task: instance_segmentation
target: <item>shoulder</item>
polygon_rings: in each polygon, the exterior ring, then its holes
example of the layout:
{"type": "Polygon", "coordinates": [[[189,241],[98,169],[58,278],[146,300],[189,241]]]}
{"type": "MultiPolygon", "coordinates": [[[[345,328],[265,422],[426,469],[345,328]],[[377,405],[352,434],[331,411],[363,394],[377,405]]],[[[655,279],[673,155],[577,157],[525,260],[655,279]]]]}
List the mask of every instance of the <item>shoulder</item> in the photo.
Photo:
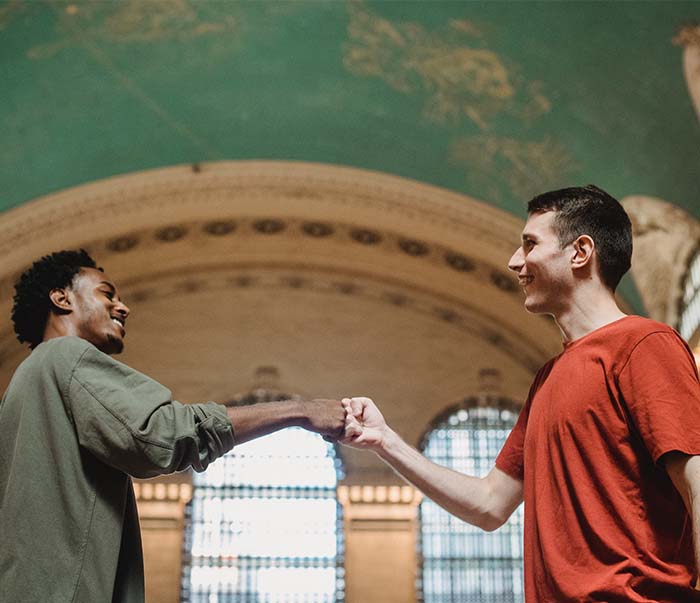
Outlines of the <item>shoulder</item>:
{"type": "Polygon", "coordinates": [[[645,347],[661,341],[682,347],[686,347],[685,342],[677,332],[667,324],[640,316],[629,316],[614,323],[606,336],[610,338],[609,341],[616,341],[621,348],[631,351],[641,345],[645,347]]]}
{"type": "Polygon", "coordinates": [[[644,335],[653,333],[662,332],[671,334],[676,333],[673,328],[666,324],[655,320],[640,316],[630,315],[619,321],[622,329],[644,335]]]}
{"type": "Polygon", "coordinates": [[[92,348],[97,351],[92,344],[78,337],[60,337],[50,339],[38,345],[20,365],[15,372],[10,384],[33,382],[53,381],[59,385],[60,389],[64,390],[84,355],[92,348]]]}
{"type": "Polygon", "coordinates": [[[168,392],[166,397],[170,395],[169,390],[148,376],[104,353],[88,342],[80,343],[81,339],[76,342],[68,342],[64,344],[70,347],[73,352],[77,354],[76,359],[71,370],[71,384],[79,388],[86,388],[93,393],[100,392],[106,393],[123,389],[128,389],[133,392],[155,390],[168,392]]]}
{"type": "Polygon", "coordinates": [[[75,336],[63,336],[50,339],[40,344],[35,351],[43,350],[47,353],[62,354],[67,354],[82,353],[86,350],[91,348],[96,349],[93,344],[82,338],[75,336]]]}
{"type": "Polygon", "coordinates": [[[621,338],[625,344],[621,347],[625,350],[623,366],[629,366],[631,359],[638,359],[647,357],[653,360],[650,370],[656,365],[671,362],[687,364],[695,371],[695,363],[692,352],[687,343],[676,330],[666,324],[650,319],[634,316],[625,320],[625,332],[621,338]]]}
{"type": "Polygon", "coordinates": [[[93,345],[84,339],[74,336],[65,336],[50,339],[42,343],[33,350],[28,360],[34,362],[39,362],[42,366],[46,367],[51,365],[65,367],[72,367],[76,365],[85,354],[91,349],[97,351],[93,345]]]}
{"type": "Polygon", "coordinates": [[[40,344],[32,353],[29,358],[34,364],[38,364],[44,370],[53,370],[57,373],[68,373],[72,376],[92,370],[103,371],[117,369],[118,372],[127,373],[133,370],[99,350],[91,342],[76,336],[65,336],[51,339],[40,344]]]}
{"type": "Polygon", "coordinates": [[[630,343],[634,346],[646,341],[650,343],[663,340],[685,347],[688,346],[678,332],[670,326],[664,323],[650,319],[638,316],[630,316],[622,321],[622,332],[626,334],[630,343]]]}

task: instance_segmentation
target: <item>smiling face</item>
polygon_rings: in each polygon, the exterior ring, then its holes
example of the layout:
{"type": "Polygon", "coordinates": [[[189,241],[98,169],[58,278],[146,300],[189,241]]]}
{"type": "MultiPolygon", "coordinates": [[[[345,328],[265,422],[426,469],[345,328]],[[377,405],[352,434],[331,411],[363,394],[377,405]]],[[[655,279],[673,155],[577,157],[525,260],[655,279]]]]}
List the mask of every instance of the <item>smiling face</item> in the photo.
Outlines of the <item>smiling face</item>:
{"type": "Polygon", "coordinates": [[[557,316],[566,307],[574,282],[571,261],[575,253],[572,243],[561,249],[559,236],[554,229],[553,223],[557,212],[548,211],[530,214],[522,234],[522,244],[509,260],[508,268],[517,273],[519,282],[525,293],[525,309],[532,313],[548,313],[557,316]]]}
{"type": "Polygon", "coordinates": [[[69,317],[75,328],[76,335],[90,342],[103,352],[109,354],[118,354],[123,350],[124,344],[123,340],[126,334],[125,323],[129,313],[129,308],[120,300],[115,284],[102,272],[92,268],[83,268],[74,278],[67,292],[71,299],[71,310],[69,317]]]}

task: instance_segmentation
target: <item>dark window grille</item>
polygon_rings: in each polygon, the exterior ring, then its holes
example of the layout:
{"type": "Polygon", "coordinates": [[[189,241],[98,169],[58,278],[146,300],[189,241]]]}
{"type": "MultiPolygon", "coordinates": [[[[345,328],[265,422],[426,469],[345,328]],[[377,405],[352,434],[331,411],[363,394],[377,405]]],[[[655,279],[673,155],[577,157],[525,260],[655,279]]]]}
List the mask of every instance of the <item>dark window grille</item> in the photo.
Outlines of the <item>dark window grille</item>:
{"type": "MultiPolygon", "coordinates": [[[[521,505],[506,524],[493,533],[485,532],[454,517],[428,499],[424,499],[419,508],[420,525],[418,599],[424,603],[523,603],[522,547],[523,511],[521,505]]],[[[496,457],[516,421],[519,409],[511,401],[493,398],[471,398],[438,417],[424,438],[421,448],[426,456],[438,464],[475,476],[485,476],[492,467],[496,457]]]]}
{"type": "MultiPolygon", "coordinates": [[[[341,464],[334,447],[319,436],[299,428],[289,428],[236,447],[202,473],[193,475],[193,498],[186,508],[186,518],[181,603],[340,603],[344,602],[344,550],[342,508],[337,499],[337,483],[341,476],[341,464]]],[[[278,397],[262,393],[254,400],[241,397],[233,403],[244,404],[278,397]]]]}

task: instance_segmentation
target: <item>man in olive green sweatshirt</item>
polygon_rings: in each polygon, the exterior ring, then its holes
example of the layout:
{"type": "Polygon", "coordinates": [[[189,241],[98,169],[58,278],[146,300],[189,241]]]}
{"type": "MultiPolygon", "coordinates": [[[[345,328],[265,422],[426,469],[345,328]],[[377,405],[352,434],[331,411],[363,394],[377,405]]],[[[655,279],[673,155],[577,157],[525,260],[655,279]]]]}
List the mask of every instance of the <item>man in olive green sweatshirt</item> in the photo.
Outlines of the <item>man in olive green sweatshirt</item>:
{"type": "Polygon", "coordinates": [[[144,600],[143,563],[138,519],[131,477],[145,478],[187,469],[202,470],[237,444],[288,426],[299,425],[335,440],[342,435],[346,415],[341,402],[332,400],[284,401],[232,408],[212,402],[186,405],[173,400],[169,389],[110,357],[122,351],[129,311],[111,280],[84,251],[61,251],[42,258],[23,274],[17,284],[12,317],[19,342],[26,342],[33,351],[16,371],[0,404],[0,599],[5,603],[139,603],[144,600]]]}

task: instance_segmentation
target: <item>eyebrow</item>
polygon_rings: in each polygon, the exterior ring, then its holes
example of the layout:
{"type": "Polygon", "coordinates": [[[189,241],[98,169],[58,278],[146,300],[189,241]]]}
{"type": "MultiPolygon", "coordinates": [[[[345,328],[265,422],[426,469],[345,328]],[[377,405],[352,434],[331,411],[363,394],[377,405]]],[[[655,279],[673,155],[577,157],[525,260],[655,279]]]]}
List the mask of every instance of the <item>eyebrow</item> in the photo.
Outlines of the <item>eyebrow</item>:
{"type": "Polygon", "coordinates": [[[116,287],[111,282],[107,281],[102,281],[98,284],[103,285],[105,285],[112,289],[113,292],[116,292],[116,287]]]}

